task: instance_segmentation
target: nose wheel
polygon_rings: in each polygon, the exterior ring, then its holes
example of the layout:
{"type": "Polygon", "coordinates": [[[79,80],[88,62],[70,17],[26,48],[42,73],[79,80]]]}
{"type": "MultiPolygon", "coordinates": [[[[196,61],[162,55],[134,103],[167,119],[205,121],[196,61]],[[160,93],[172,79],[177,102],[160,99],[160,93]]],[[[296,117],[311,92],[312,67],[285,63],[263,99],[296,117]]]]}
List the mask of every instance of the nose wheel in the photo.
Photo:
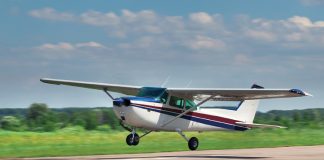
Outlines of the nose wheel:
{"type": "Polygon", "coordinates": [[[140,138],[138,134],[136,133],[133,133],[129,134],[126,138],[126,143],[130,146],[134,146],[138,145],[140,138]]]}

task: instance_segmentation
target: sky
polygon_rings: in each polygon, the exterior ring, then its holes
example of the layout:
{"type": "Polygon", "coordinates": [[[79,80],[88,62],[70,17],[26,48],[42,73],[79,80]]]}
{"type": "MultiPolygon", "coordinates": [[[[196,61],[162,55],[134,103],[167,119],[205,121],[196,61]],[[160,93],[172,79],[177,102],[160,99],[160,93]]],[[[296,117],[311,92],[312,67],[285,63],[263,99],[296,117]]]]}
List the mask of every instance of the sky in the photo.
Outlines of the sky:
{"type": "Polygon", "coordinates": [[[324,68],[324,0],[252,0],[248,1],[238,0],[215,1],[211,0],[196,1],[190,0],[169,1],[129,0],[108,1],[104,0],[72,1],[9,0],[0,2],[0,88],[0,108],[26,108],[32,103],[45,103],[54,108],[71,107],[83,107],[112,106],[111,101],[104,92],[74,87],[49,85],[39,82],[41,77],[142,86],[160,86],[167,80],[164,87],[233,88],[249,88],[254,82],[267,88],[298,88],[311,93],[314,97],[262,100],[259,110],[264,111],[277,109],[286,110],[291,109],[324,108],[323,90],[324,68]]]}

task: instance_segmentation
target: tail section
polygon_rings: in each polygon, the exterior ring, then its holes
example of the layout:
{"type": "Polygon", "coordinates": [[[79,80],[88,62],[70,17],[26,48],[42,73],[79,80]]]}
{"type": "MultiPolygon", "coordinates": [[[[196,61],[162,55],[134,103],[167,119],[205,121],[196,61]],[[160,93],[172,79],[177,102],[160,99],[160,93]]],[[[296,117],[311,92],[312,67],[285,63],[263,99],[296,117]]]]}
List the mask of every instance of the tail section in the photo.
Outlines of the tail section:
{"type": "MultiPolygon", "coordinates": [[[[259,100],[245,100],[241,102],[236,112],[237,112],[238,119],[246,123],[253,123],[254,118],[259,104],[259,100]]],[[[253,84],[251,88],[254,89],[264,89],[264,87],[254,84],[253,84]]]]}

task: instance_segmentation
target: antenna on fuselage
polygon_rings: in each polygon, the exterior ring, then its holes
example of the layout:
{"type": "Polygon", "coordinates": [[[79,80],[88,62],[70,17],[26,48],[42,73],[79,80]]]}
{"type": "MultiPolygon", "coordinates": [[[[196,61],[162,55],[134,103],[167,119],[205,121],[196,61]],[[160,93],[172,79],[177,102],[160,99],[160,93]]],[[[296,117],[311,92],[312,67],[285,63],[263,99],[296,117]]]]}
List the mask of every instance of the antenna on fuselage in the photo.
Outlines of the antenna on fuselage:
{"type": "Polygon", "coordinates": [[[162,88],[165,87],[165,86],[168,82],[170,78],[170,76],[168,76],[162,84],[161,86],[162,88]]]}

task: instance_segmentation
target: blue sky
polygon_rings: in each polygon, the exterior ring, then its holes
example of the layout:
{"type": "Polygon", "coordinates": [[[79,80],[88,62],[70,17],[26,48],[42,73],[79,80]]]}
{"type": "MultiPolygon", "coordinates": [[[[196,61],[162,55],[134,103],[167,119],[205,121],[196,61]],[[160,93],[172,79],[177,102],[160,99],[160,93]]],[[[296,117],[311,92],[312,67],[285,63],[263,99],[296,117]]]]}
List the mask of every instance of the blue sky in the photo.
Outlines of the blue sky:
{"type": "Polygon", "coordinates": [[[245,1],[230,0],[223,1],[107,1],[84,1],[76,3],[76,1],[0,1],[0,69],[1,107],[27,107],[34,102],[45,102],[51,107],[79,107],[111,106],[111,102],[103,92],[77,88],[47,85],[39,82],[39,78],[45,77],[122,84],[150,86],[160,86],[166,78],[170,77],[166,87],[198,87],[229,88],[234,87],[247,88],[254,82],[269,88],[301,88],[314,95],[313,97],[271,100],[262,101],[260,110],[265,111],[273,109],[294,109],[324,107],[322,80],[324,76],[324,0],[281,0],[261,1],[257,0],[245,1]]]}

